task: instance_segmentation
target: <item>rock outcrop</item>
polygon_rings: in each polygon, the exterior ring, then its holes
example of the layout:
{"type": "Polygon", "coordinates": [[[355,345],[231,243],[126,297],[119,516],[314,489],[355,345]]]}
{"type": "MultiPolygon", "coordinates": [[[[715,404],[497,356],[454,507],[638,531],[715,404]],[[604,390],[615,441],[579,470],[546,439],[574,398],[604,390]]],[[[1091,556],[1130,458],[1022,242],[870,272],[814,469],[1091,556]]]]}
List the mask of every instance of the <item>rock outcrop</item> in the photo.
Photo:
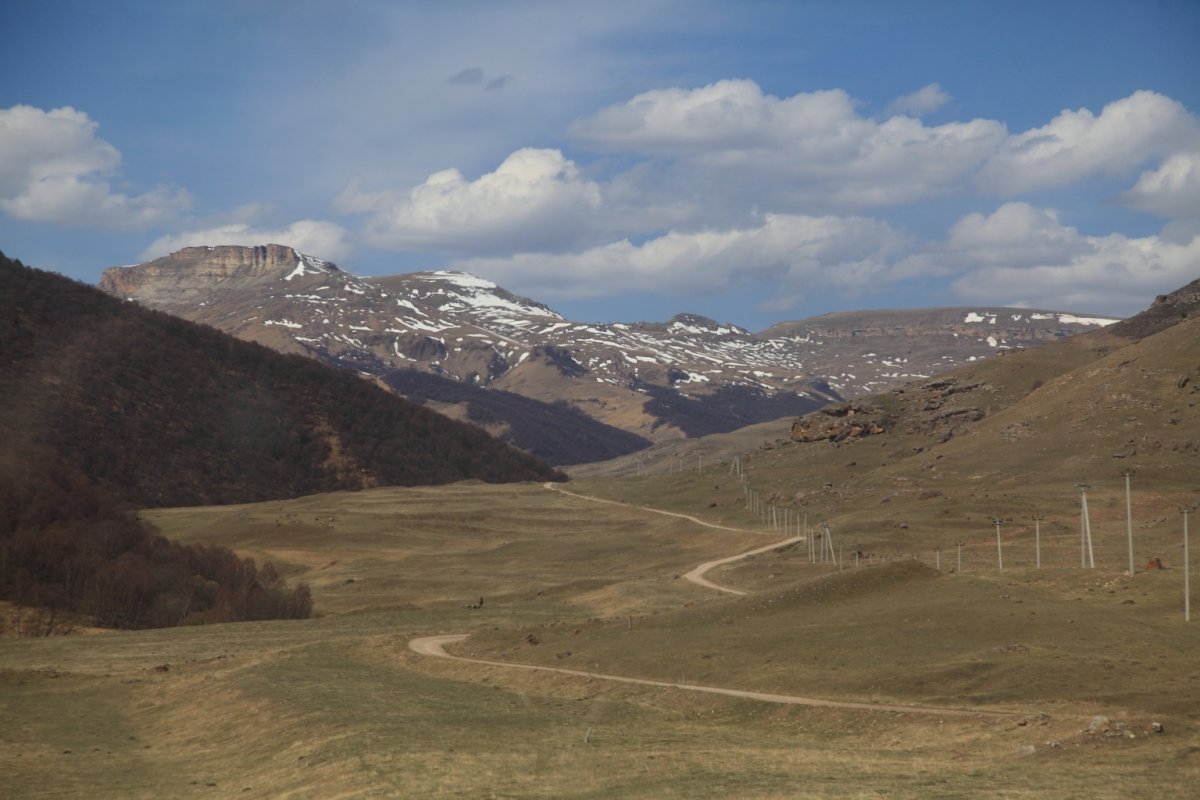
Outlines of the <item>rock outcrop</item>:
{"type": "Polygon", "coordinates": [[[791,427],[790,440],[800,442],[810,442],[828,440],[836,443],[848,439],[855,439],[886,433],[888,419],[880,409],[860,403],[842,403],[827,406],[816,413],[805,416],[795,421],[791,427]]]}
{"type": "Polygon", "coordinates": [[[132,266],[105,269],[98,287],[107,293],[127,299],[136,299],[148,305],[204,302],[197,299],[215,290],[237,288],[242,290],[266,281],[273,281],[297,272],[339,272],[338,268],[329,262],[302,254],[287,246],[274,244],[251,247],[235,246],[188,247],[170,255],[132,266]]]}

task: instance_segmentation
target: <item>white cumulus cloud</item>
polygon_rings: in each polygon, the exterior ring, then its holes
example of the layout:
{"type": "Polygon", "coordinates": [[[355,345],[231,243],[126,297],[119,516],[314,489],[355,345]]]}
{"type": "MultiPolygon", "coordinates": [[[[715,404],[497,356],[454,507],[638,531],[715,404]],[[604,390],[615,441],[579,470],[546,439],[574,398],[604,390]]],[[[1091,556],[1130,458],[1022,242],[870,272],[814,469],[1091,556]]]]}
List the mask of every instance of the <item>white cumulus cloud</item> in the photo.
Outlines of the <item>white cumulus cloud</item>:
{"type": "Polygon", "coordinates": [[[918,117],[924,114],[933,112],[943,107],[950,101],[951,97],[938,83],[931,83],[910,94],[899,97],[890,104],[886,111],[886,115],[905,114],[918,117]]]}
{"type": "Polygon", "coordinates": [[[667,233],[637,245],[626,239],[570,254],[524,253],[505,258],[469,259],[456,263],[456,268],[484,275],[526,292],[553,299],[612,296],[642,291],[711,294],[748,283],[767,282],[778,287],[776,306],[787,307],[814,285],[852,289],[883,274],[891,257],[909,247],[908,237],[881,222],[859,217],[849,217],[766,214],[759,224],[741,228],[667,233]]]}
{"type": "Polygon", "coordinates": [[[1191,196],[1190,154],[1200,152],[1200,121],[1179,102],[1152,91],[1139,91],[1106,105],[1098,114],[1087,109],[1065,110],[1043,126],[1012,135],[1000,120],[972,119],[927,126],[918,116],[946,104],[950,96],[936,83],[895,101],[882,121],[863,116],[854,98],[838,89],[777,97],[765,93],[751,80],[725,80],[694,89],[670,88],[649,91],[575,121],[568,130],[576,142],[597,152],[636,154],[660,166],[641,190],[661,203],[663,192],[686,196],[709,192],[714,204],[753,201],[777,211],[860,210],[919,202],[936,196],[988,193],[1004,196],[1070,184],[1099,175],[1119,179],[1151,164],[1164,172],[1147,174],[1126,200],[1141,207],[1175,215],[1191,196]]]}
{"type": "Polygon", "coordinates": [[[251,246],[270,244],[287,245],[300,252],[336,262],[350,255],[351,248],[346,238],[346,230],[335,223],[317,220],[301,220],[279,229],[256,228],[246,223],[233,223],[202,230],[196,230],[162,236],[150,244],[143,252],[141,257],[145,260],[156,258],[190,246],[244,245],[251,246]]]}
{"type": "Polygon", "coordinates": [[[1200,150],[1172,155],[1156,169],[1143,171],[1136,184],[1121,197],[1127,204],[1168,218],[1200,221],[1200,150]]]}
{"type": "Polygon", "coordinates": [[[469,181],[458,169],[447,169],[433,174],[407,193],[365,192],[352,184],[337,199],[339,211],[369,214],[365,232],[368,241],[376,246],[394,249],[426,249],[460,253],[485,253],[516,249],[555,249],[573,245],[579,236],[592,229],[593,223],[589,218],[602,204],[600,185],[583,177],[575,164],[556,149],[523,148],[509,155],[494,171],[469,181]]]}
{"type": "Polygon", "coordinates": [[[97,125],[86,113],[67,107],[46,111],[26,104],[0,110],[0,210],[16,219],[65,225],[120,229],[143,228],[171,218],[190,203],[185,191],[159,188],[133,196],[114,191],[107,179],[116,173],[121,163],[121,155],[114,146],[96,136],[97,125]]]}
{"type": "Polygon", "coordinates": [[[1010,137],[981,172],[981,182],[986,187],[1004,195],[1063,185],[1097,174],[1120,175],[1154,160],[1167,158],[1181,151],[1200,149],[1200,122],[1177,101],[1152,91],[1138,91],[1128,97],[1109,103],[1097,115],[1087,109],[1065,110],[1046,125],[1010,137]]]}
{"type": "Polygon", "coordinates": [[[696,89],[656,89],[573,122],[569,133],[582,145],[600,152],[629,152],[676,161],[675,185],[708,181],[708,187],[731,193],[743,185],[782,208],[848,207],[861,208],[910,202],[958,188],[1000,148],[1008,132],[1000,122],[979,119],[929,127],[913,117],[895,116],[880,122],[859,114],[855,100],[842,90],[819,91],[780,98],[766,94],[751,80],[726,80],[696,89]]]}
{"type": "Polygon", "coordinates": [[[1129,314],[1145,308],[1156,294],[1172,290],[1195,279],[1200,258],[1200,235],[1175,238],[1154,235],[1132,239],[1116,232],[1101,236],[1086,235],[1060,221],[1055,211],[1037,208],[1025,203],[1006,203],[990,214],[969,214],[952,225],[943,241],[925,245],[919,252],[900,261],[892,273],[896,280],[941,275],[951,280],[954,293],[965,300],[1028,307],[1129,314]]]}

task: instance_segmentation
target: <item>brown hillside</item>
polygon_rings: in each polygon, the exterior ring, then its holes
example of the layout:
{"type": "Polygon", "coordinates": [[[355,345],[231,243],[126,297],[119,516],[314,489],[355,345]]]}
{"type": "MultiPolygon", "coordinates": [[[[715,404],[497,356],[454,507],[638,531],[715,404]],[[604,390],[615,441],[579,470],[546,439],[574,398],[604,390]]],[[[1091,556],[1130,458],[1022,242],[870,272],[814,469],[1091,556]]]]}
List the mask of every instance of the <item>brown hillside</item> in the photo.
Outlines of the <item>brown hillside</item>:
{"type": "MultiPolygon", "coordinates": [[[[994,519],[1001,519],[1002,539],[1020,546],[1010,557],[1033,563],[1034,515],[1041,515],[1049,563],[1079,565],[1080,497],[1077,483],[1088,482],[1091,519],[1098,544],[1097,564],[1127,569],[1124,473],[1131,470],[1136,564],[1160,557],[1168,565],[1179,562],[1179,505],[1200,501],[1200,316],[1187,318],[1137,341],[1103,330],[1032,350],[1011,353],[887,392],[832,406],[793,421],[791,442],[783,425],[775,438],[760,435],[756,448],[741,454],[747,485],[723,465],[702,478],[692,471],[661,478],[668,464],[652,464],[648,480],[591,484],[587,490],[655,505],[708,511],[730,525],[766,525],[767,519],[746,510],[746,487],[763,506],[786,510],[791,521],[829,522],[835,540],[850,553],[860,550],[889,555],[920,553],[928,559],[964,540],[976,558],[996,564],[994,519]]],[[[1148,325],[1141,314],[1131,324],[1148,325]]],[[[630,474],[627,465],[610,474],[630,474]]],[[[802,549],[792,557],[808,560],[802,549]]]]}
{"type": "MultiPolygon", "coordinates": [[[[1190,318],[1133,344],[1103,331],[1032,351],[1013,354],[860,401],[857,414],[832,420],[844,428],[876,421],[885,431],[793,443],[751,456],[751,482],[765,497],[841,527],[845,543],[903,551],[949,545],[956,540],[986,537],[993,516],[1026,529],[1034,512],[1049,515],[1051,530],[1064,534],[1077,525],[1079,498],[1076,483],[1088,480],[1098,494],[1092,508],[1104,524],[1123,524],[1123,471],[1132,469],[1145,515],[1155,514],[1142,524],[1164,532],[1175,524],[1175,504],[1200,496],[1200,412],[1196,407],[1200,397],[1200,319],[1190,318]]],[[[830,414],[818,412],[795,422],[794,433],[829,425],[830,414]]]]}
{"type": "Polygon", "coordinates": [[[0,267],[0,348],[5,354],[0,385],[0,417],[6,449],[32,444],[47,449],[129,503],[148,506],[243,502],[366,486],[435,484],[473,478],[491,482],[555,479],[559,475],[543,463],[496,440],[474,426],[456,422],[405,401],[345,371],[332,369],[306,358],[283,355],[210,329],[109,297],[96,289],[4,259],[0,267]]]}

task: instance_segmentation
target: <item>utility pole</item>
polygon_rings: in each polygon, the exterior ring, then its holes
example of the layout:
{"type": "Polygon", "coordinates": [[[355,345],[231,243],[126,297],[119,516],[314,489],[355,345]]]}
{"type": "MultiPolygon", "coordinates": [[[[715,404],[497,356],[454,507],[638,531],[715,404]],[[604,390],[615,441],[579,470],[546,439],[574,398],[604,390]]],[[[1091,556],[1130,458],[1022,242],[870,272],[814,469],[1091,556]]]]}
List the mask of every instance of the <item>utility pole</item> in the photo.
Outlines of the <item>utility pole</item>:
{"type": "Polygon", "coordinates": [[[1036,558],[1036,568],[1041,569],[1040,548],[1040,523],[1044,518],[1044,516],[1036,512],[1032,517],[1035,522],[1035,536],[1036,558]]]}
{"type": "Polygon", "coordinates": [[[815,547],[815,542],[811,531],[809,527],[808,518],[808,513],[805,511],[803,520],[804,528],[804,532],[810,563],[815,563],[815,558],[816,554],[815,547]]]}
{"type": "Polygon", "coordinates": [[[957,566],[956,573],[961,574],[962,570],[962,550],[964,543],[961,539],[956,542],[957,552],[957,566]]]}
{"type": "Polygon", "coordinates": [[[1131,505],[1131,478],[1133,471],[1127,468],[1123,473],[1125,478],[1127,517],[1128,554],[1129,562],[1129,574],[1134,576],[1135,570],[1131,505]]]}
{"type": "Polygon", "coordinates": [[[1076,485],[1081,493],[1081,568],[1094,568],[1094,558],[1086,491],[1092,487],[1083,481],[1076,485]]]}
{"type": "Polygon", "coordinates": [[[1190,586],[1189,563],[1188,522],[1188,517],[1192,507],[1185,505],[1180,509],[1183,516],[1183,550],[1184,572],[1184,581],[1185,585],[1184,594],[1185,623],[1190,621],[1190,586]]]}
{"type": "Polygon", "coordinates": [[[1001,538],[1000,526],[1002,521],[999,517],[994,517],[993,520],[996,530],[996,537],[998,561],[998,567],[999,571],[1003,571],[1003,564],[1001,538]]]}

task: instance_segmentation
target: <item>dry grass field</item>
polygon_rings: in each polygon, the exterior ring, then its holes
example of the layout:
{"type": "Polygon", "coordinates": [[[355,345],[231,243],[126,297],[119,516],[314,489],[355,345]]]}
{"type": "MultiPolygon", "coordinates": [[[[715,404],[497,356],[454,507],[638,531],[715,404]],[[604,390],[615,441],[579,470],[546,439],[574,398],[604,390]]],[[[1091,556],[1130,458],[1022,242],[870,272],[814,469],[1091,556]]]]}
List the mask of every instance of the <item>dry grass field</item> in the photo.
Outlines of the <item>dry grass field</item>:
{"type": "MultiPolygon", "coordinates": [[[[961,575],[904,559],[847,569],[808,564],[802,545],[714,570],[711,579],[752,592],[737,598],[694,585],[678,577],[696,564],[770,543],[779,534],[722,531],[636,509],[570,497],[536,486],[457,485],[439,488],[370,490],[251,505],[144,512],[166,534],[191,542],[221,542],[313,585],[319,619],[0,640],[0,761],[7,797],[519,797],[570,798],[815,797],[1191,797],[1200,774],[1198,634],[1179,615],[1178,568],[1124,577],[1117,568],[985,571],[982,561],[961,575]],[[442,633],[475,634],[452,651],[490,659],[813,697],[969,709],[964,716],[792,706],[423,657],[407,649],[412,637],[442,633]]],[[[681,510],[752,523],[734,508],[712,507],[714,476],[676,475],[651,490],[639,479],[586,486],[632,501],[658,494],[681,510]]]]}

